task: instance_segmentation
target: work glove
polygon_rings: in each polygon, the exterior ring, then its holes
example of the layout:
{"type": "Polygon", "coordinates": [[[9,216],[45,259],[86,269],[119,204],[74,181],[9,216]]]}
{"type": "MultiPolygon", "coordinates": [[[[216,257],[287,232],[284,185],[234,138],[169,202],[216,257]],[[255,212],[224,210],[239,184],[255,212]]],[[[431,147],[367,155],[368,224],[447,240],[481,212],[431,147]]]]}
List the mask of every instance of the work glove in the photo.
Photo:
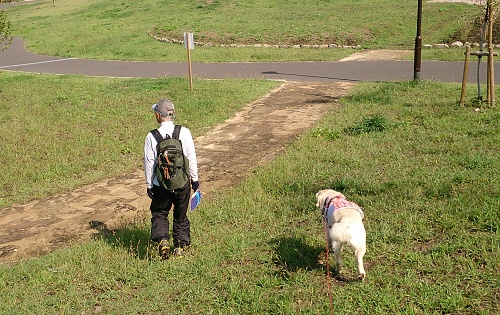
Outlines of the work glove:
{"type": "Polygon", "coordinates": [[[152,199],[154,198],[153,192],[151,188],[147,188],[147,194],[151,200],[152,199]]]}
{"type": "Polygon", "coordinates": [[[192,181],[191,183],[191,187],[193,191],[196,191],[199,187],[199,181],[192,181]]]}

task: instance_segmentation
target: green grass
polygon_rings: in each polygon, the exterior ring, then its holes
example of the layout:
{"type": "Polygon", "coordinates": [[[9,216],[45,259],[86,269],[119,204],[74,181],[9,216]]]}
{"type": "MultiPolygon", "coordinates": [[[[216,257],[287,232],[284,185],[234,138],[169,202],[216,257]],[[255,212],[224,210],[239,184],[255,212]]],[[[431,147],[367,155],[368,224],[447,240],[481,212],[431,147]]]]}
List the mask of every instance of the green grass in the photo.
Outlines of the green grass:
{"type": "MultiPolygon", "coordinates": [[[[271,0],[233,1],[178,0],[158,1],[57,0],[55,8],[49,0],[42,0],[35,3],[8,8],[8,17],[12,23],[13,33],[24,38],[29,49],[40,54],[97,59],[144,60],[186,62],[186,52],[182,45],[158,42],[146,34],[152,31],[162,37],[181,40],[184,32],[194,32],[195,41],[230,44],[322,44],[359,45],[364,49],[413,49],[416,35],[417,1],[409,0],[312,0],[305,1],[271,0]]],[[[352,53],[352,49],[286,49],[211,47],[196,47],[192,54],[193,61],[215,62],[228,61],[270,61],[337,60],[352,53]]],[[[478,6],[453,3],[425,3],[422,24],[423,44],[447,43],[451,35],[458,31],[470,27],[467,22],[483,14],[478,6]]]]}
{"type": "MultiPolygon", "coordinates": [[[[324,266],[319,263],[324,251],[324,236],[320,213],[314,206],[314,194],[318,189],[331,188],[341,191],[364,209],[368,248],[365,258],[367,283],[332,281],[332,305],[336,314],[495,314],[500,306],[499,291],[500,246],[499,241],[499,113],[498,108],[459,106],[460,85],[431,82],[361,83],[311,130],[287,147],[284,153],[268,164],[255,169],[243,182],[204,201],[191,216],[193,243],[187,258],[162,262],[156,256],[156,249],[149,239],[149,219],[124,226],[113,238],[96,240],[16,264],[0,266],[0,308],[3,314],[166,314],[329,314],[329,302],[324,266]]],[[[355,264],[351,250],[345,250],[345,278],[356,278],[355,264]]],[[[149,96],[142,100],[135,116],[147,121],[149,96]]],[[[261,94],[262,83],[257,82],[247,91],[248,96],[261,94]]],[[[91,90],[86,95],[100,101],[100,92],[91,90]]],[[[46,76],[44,80],[85,80],[46,76]]],[[[140,143],[149,126],[137,131],[140,143]]],[[[144,84],[149,81],[131,80],[129,86],[144,84]]],[[[81,118],[81,124],[93,122],[89,115],[81,118]]],[[[103,87],[110,83],[105,79],[97,79],[103,87]]],[[[123,80],[109,78],[119,87],[123,80]]],[[[17,103],[29,103],[22,96],[17,103]]],[[[157,81],[167,86],[171,82],[157,81]]],[[[475,94],[471,86],[468,95],[475,94]]],[[[12,81],[18,76],[9,75],[12,81]]]]}
{"type": "Polygon", "coordinates": [[[151,104],[165,97],[171,98],[176,104],[178,122],[190,128],[195,136],[200,135],[231,116],[249,102],[262,96],[279,83],[261,80],[194,80],[192,93],[187,79],[174,78],[152,79],[125,79],[43,75],[0,72],[0,132],[3,136],[0,157],[0,208],[16,202],[24,202],[59,192],[71,190],[78,186],[115,176],[120,173],[142,165],[142,143],[148,131],[154,128],[156,122],[151,111],[151,104]]]}
{"type": "MultiPolygon", "coordinates": [[[[325,249],[320,214],[314,206],[314,192],[325,187],[337,189],[364,208],[369,250],[365,257],[367,283],[332,281],[333,313],[352,314],[495,314],[500,307],[499,182],[499,108],[476,107],[475,86],[468,87],[467,107],[459,107],[460,85],[431,82],[401,82],[397,83],[362,83],[314,128],[300,137],[272,162],[253,171],[243,182],[203,202],[191,216],[193,243],[188,258],[161,262],[149,237],[149,219],[124,225],[112,239],[98,239],[22,262],[0,266],[0,309],[2,314],[323,314],[330,313],[324,265],[319,263],[325,249]]],[[[278,84],[259,80],[194,81],[195,91],[191,93],[186,79],[134,79],[94,78],[0,72],[0,131],[2,135],[0,207],[70,189],[140,167],[144,135],[154,126],[149,104],[163,97],[171,97],[177,105],[178,120],[199,136],[278,84]]],[[[183,47],[155,42],[144,34],[155,26],[176,34],[188,29],[203,34],[213,27],[219,36],[233,32],[245,41],[260,34],[263,40],[282,40],[285,33],[297,37],[324,33],[325,24],[346,39],[360,40],[365,48],[412,48],[416,1],[331,1],[285,2],[289,13],[273,25],[268,19],[283,11],[279,1],[248,1],[241,4],[227,1],[109,2],[110,1],[58,1],[53,9],[51,0],[8,9],[16,35],[25,37],[31,50],[46,54],[103,59],[185,61],[183,47]],[[338,3],[351,10],[347,13],[339,11],[338,3]],[[232,12],[234,19],[221,18],[232,12]]],[[[210,48],[196,47],[194,57],[204,61],[327,60],[338,58],[348,50],[281,50],[210,48]]],[[[425,4],[425,39],[432,43],[447,37],[465,17],[474,16],[475,8],[459,4],[425,4]]],[[[345,250],[345,278],[355,278],[355,264],[350,250],[345,250]]]]}

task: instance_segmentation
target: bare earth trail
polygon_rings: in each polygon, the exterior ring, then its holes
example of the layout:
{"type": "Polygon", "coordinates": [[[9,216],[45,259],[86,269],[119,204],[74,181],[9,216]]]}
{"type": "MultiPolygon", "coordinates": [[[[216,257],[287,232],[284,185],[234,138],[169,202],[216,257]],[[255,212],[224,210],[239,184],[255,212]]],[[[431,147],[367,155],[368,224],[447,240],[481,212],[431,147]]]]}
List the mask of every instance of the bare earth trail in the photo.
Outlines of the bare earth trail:
{"type": "MultiPolygon", "coordinates": [[[[247,105],[245,109],[207,134],[195,139],[199,164],[200,182],[205,198],[209,199],[213,192],[229,187],[238,181],[256,166],[254,162],[264,163],[270,160],[278,154],[299,135],[312,127],[328,109],[335,107],[337,102],[355,83],[285,82],[277,89],[258,101],[247,105]],[[268,149],[256,156],[255,143],[259,143],[268,149]]],[[[72,192],[58,195],[26,204],[0,209],[0,263],[14,262],[31,257],[38,256],[69,245],[78,240],[89,240],[92,236],[122,228],[126,224],[149,217],[149,199],[145,192],[145,182],[142,169],[137,169],[130,173],[78,189],[72,192]]]]}

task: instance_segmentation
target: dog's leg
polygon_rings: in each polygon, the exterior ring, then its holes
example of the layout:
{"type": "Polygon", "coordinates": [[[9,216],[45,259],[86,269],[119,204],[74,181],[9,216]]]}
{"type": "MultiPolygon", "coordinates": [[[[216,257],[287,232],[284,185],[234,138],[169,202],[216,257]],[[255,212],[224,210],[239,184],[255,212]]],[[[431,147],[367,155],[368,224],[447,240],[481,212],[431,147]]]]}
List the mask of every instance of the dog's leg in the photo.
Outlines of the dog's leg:
{"type": "Polygon", "coordinates": [[[358,274],[358,278],[362,281],[364,282],[366,274],[364,269],[363,262],[363,258],[366,251],[366,245],[364,244],[357,246],[355,250],[355,254],[357,262],[358,274]]]}
{"type": "Polygon", "coordinates": [[[336,266],[337,273],[339,274],[341,273],[342,265],[342,243],[340,242],[332,241],[332,250],[334,254],[336,266]]]}

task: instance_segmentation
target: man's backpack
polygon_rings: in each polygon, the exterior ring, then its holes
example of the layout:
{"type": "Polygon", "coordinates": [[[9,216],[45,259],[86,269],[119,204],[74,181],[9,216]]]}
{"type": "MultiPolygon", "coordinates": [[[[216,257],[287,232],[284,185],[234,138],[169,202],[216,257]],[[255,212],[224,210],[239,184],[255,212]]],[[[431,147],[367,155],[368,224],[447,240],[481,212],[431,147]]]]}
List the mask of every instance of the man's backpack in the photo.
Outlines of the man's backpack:
{"type": "Polygon", "coordinates": [[[181,127],[180,125],[175,125],[174,130],[171,137],[167,134],[165,138],[163,138],[157,129],[151,131],[157,142],[157,156],[156,175],[160,184],[168,190],[172,190],[182,188],[189,183],[189,160],[183,153],[182,144],[179,138],[181,127]]]}

